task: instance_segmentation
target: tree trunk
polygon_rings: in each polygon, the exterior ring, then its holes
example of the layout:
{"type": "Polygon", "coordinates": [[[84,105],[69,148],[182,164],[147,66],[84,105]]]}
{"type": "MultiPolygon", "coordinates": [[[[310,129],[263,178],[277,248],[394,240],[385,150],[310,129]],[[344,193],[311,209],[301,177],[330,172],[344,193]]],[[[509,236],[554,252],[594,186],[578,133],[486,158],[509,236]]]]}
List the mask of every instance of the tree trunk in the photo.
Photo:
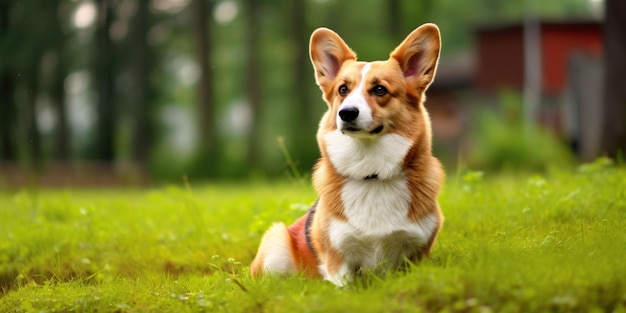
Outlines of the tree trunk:
{"type": "Polygon", "coordinates": [[[194,18],[194,30],[197,62],[200,69],[200,81],[198,85],[197,102],[199,130],[199,155],[201,164],[209,164],[208,168],[205,166],[201,168],[205,170],[207,175],[211,176],[215,174],[217,169],[216,166],[219,151],[218,144],[216,111],[213,96],[214,92],[213,81],[213,77],[210,66],[210,61],[212,58],[212,40],[211,23],[208,17],[212,8],[212,1],[200,0],[195,0],[192,5],[194,18]]]}
{"type": "Polygon", "coordinates": [[[262,115],[260,85],[259,66],[260,62],[259,57],[259,46],[258,39],[260,35],[259,11],[259,5],[257,0],[245,0],[244,5],[246,12],[246,89],[247,99],[251,109],[252,117],[250,131],[248,138],[248,151],[247,160],[250,167],[254,169],[258,167],[260,162],[260,142],[262,139],[260,120],[262,115]]]}
{"type": "Polygon", "coordinates": [[[287,139],[292,141],[288,145],[293,148],[293,153],[294,161],[299,164],[302,170],[309,171],[315,161],[319,157],[315,137],[316,127],[316,123],[320,116],[315,116],[315,112],[319,112],[321,110],[316,110],[316,106],[323,107],[324,105],[321,99],[316,103],[312,105],[311,96],[314,84],[313,73],[309,58],[308,46],[308,42],[310,34],[307,28],[305,11],[306,1],[302,0],[294,0],[291,5],[290,20],[288,21],[292,41],[295,49],[293,50],[294,56],[293,70],[294,80],[292,87],[294,92],[294,106],[297,110],[294,115],[298,117],[293,120],[293,130],[287,139]]]}
{"type": "Polygon", "coordinates": [[[109,32],[113,18],[113,7],[112,0],[97,0],[98,13],[96,31],[95,72],[95,88],[97,97],[96,110],[96,124],[94,130],[94,139],[91,148],[92,157],[97,160],[106,161],[113,161],[114,157],[114,136],[115,126],[114,121],[115,115],[115,111],[113,99],[114,89],[114,61],[112,47],[109,32]]]}
{"type": "Polygon", "coordinates": [[[408,34],[403,34],[402,19],[402,12],[400,0],[389,0],[388,3],[388,30],[390,37],[394,39],[394,43],[398,43],[408,34]]]}
{"type": "MultiPolygon", "coordinates": [[[[16,151],[14,139],[14,133],[16,117],[16,108],[13,91],[15,85],[13,75],[10,64],[6,59],[0,61],[0,150],[0,161],[15,161],[16,157],[16,151]]],[[[4,37],[9,32],[9,19],[10,1],[0,1],[0,38],[4,37]]]]}
{"type": "Polygon", "coordinates": [[[14,81],[11,73],[6,67],[0,74],[0,103],[3,103],[0,106],[0,160],[7,161],[15,161],[16,155],[14,136],[16,113],[14,97],[14,81]]]}
{"type": "Polygon", "coordinates": [[[132,47],[132,66],[131,70],[134,86],[131,92],[132,115],[134,116],[134,121],[132,135],[132,158],[135,163],[141,167],[143,167],[147,164],[153,139],[153,125],[151,115],[152,110],[150,102],[150,76],[149,65],[151,58],[150,51],[147,42],[147,34],[149,27],[150,19],[149,6],[150,0],[139,0],[136,14],[133,20],[133,27],[131,35],[132,47]]]}
{"type": "Polygon", "coordinates": [[[620,156],[623,158],[626,154],[626,57],[626,18],[626,1],[622,0],[606,0],[605,5],[604,51],[605,65],[605,96],[604,103],[603,144],[602,144],[604,152],[613,157],[620,156]]]}
{"type": "Polygon", "coordinates": [[[55,40],[53,46],[57,61],[53,76],[50,95],[53,107],[56,113],[57,119],[57,123],[54,136],[55,146],[53,153],[55,158],[63,161],[69,159],[70,155],[70,136],[68,123],[65,92],[64,87],[68,69],[66,51],[65,47],[67,41],[62,29],[62,17],[58,14],[60,7],[63,6],[62,1],[57,0],[52,11],[54,24],[55,40]]]}
{"type": "Polygon", "coordinates": [[[54,137],[55,144],[54,157],[58,160],[68,160],[70,156],[70,135],[67,114],[65,91],[64,84],[67,73],[63,44],[60,42],[56,49],[56,53],[58,58],[57,68],[55,70],[55,76],[50,94],[53,107],[57,117],[57,122],[54,137]]]}
{"type": "MultiPolygon", "coordinates": [[[[26,142],[28,165],[34,169],[39,170],[42,164],[41,136],[37,124],[37,113],[36,102],[39,91],[39,72],[37,66],[33,66],[28,68],[25,72],[24,78],[26,90],[25,95],[25,100],[24,115],[23,119],[26,133],[26,142]]],[[[40,60],[32,60],[35,62],[40,62],[40,60]]]]}

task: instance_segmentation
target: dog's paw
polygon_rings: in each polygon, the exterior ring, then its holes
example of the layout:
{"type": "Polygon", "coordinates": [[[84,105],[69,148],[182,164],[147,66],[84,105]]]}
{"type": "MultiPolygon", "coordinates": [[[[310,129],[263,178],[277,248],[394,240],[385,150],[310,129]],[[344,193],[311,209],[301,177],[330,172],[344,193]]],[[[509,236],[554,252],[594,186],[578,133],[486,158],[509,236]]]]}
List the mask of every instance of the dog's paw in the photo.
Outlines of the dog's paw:
{"type": "Polygon", "coordinates": [[[338,287],[344,287],[353,281],[353,273],[349,269],[348,264],[343,264],[338,271],[332,274],[328,273],[325,269],[323,272],[324,279],[332,283],[338,287]]]}

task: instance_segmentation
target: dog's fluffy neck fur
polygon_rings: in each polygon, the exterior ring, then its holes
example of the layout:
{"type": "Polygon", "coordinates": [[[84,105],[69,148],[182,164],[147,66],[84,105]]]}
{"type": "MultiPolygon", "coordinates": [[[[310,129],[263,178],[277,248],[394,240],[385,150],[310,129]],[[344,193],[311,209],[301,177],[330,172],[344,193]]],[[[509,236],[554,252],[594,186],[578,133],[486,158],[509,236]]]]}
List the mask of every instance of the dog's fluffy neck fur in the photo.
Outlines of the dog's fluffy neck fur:
{"type": "Polygon", "coordinates": [[[386,134],[375,139],[371,139],[355,138],[345,135],[338,131],[334,131],[325,134],[323,140],[325,141],[327,157],[339,174],[347,178],[360,180],[372,175],[377,175],[379,180],[389,179],[397,176],[402,172],[404,160],[406,154],[410,148],[411,143],[408,139],[396,134],[386,134]]]}

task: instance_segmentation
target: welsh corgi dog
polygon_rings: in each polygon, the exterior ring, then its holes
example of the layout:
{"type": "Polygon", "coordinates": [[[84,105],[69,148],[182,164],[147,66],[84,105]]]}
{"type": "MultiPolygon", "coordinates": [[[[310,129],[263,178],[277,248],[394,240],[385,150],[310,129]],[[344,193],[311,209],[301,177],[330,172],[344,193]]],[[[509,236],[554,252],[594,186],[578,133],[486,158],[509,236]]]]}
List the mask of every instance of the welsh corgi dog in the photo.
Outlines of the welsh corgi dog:
{"type": "Polygon", "coordinates": [[[258,277],[264,273],[277,274],[302,273],[307,276],[323,278],[339,286],[349,283],[360,270],[383,271],[400,267],[408,261],[417,262],[429,254],[443,221],[437,198],[444,180],[444,172],[440,163],[431,153],[431,121],[424,106],[425,92],[435,76],[441,45],[439,28],[433,24],[424,24],[410,33],[385,61],[361,62],[338,34],[327,28],[319,28],[312,33],[310,40],[310,57],[314,68],[316,82],[329,109],[322,117],[316,137],[320,149],[321,157],[314,168],[313,184],[319,196],[318,200],[306,214],[288,227],[281,223],[274,224],[264,235],[256,256],[250,267],[252,277],[258,277]]]}

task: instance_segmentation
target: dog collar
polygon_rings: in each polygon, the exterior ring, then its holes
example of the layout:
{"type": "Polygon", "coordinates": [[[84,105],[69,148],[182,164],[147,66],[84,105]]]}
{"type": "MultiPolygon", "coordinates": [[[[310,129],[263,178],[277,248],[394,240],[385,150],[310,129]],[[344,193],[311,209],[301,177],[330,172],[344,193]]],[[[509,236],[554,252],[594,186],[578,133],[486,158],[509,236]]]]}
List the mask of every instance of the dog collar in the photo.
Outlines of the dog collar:
{"type": "Polygon", "coordinates": [[[365,177],[364,176],[364,180],[373,180],[378,178],[378,174],[374,173],[375,174],[371,174],[365,177]]]}

